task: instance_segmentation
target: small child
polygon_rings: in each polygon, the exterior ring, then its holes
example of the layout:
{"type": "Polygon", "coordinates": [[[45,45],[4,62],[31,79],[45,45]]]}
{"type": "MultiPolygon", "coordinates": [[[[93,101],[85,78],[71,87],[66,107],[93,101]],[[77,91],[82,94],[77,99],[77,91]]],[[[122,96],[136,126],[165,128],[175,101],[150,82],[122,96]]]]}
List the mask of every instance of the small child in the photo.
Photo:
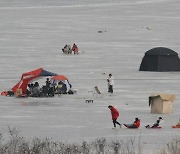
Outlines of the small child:
{"type": "Polygon", "coordinates": [[[180,128],[180,118],[179,121],[176,125],[172,126],[172,128],[180,128]]]}
{"type": "Polygon", "coordinates": [[[159,127],[162,122],[163,122],[163,118],[161,117],[159,117],[157,121],[155,122],[157,123],[155,123],[150,127],[150,125],[146,125],[145,127],[147,128],[152,128],[159,127]]]}
{"type": "Polygon", "coordinates": [[[177,126],[179,126],[180,128],[180,118],[179,121],[176,125],[177,126]]]}

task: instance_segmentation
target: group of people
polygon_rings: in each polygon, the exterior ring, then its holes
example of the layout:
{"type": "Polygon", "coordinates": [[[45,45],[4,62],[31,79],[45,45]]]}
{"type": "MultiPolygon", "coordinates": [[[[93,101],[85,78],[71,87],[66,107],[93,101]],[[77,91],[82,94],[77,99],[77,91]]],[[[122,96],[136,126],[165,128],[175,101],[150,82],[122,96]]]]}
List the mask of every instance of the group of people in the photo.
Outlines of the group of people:
{"type": "Polygon", "coordinates": [[[52,97],[56,94],[73,94],[73,91],[71,89],[71,83],[70,85],[69,83],[70,87],[68,90],[66,84],[61,81],[60,80],[57,84],[54,82],[50,82],[49,78],[47,78],[45,83],[46,84],[41,87],[40,87],[38,82],[33,83],[29,84],[28,85],[27,91],[27,95],[33,97],[52,97]]]}
{"type": "Polygon", "coordinates": [[[62,50],[62,52],[66,54],[70,54],[74,53],[75,54],[79,54],[79,50],[76,44],[74,43],[71,49],[71,45],[67,45],[67,43],[62,50]]]}
{"type": "Polygon", "coordinates": [[[33,83],[29,84],[28,83],[27,92],[27,96],[36,97],[43,97],[47,96],[45,97],[52,96],[50,97],[54,96],[54,88],[52,84],[50,82],[49,78],[47,78],[45,83],[46,84],[41,87],[40,86],[38,82],[33,83]]]}
{"type": "MultiPolygon", "coordinates": [[[[120,126],[119,127],[123,126],[117,121],[118,116],[119,118],[119,113],[117,109],[110,105],[108,107],[111,111],[112,119],[114,127],[115,128],[116,128],[116,124],[120,126]]],[[[107,77],[108,89],[108,93],[113,94],[114,78],[111,73],[110,75],[109,73],[108,79],[107,77]]],[[[126,127],[131,128],[138,128],[140,125],[140,119],[136,117],[134,122],[131,124],[122,124],[126,127]]],[[[148,125],[144,126],[147,128],[155,128],[160,127],[161,122],[162,124],[163,118],[161,117],[160,116],[157,120],[152,126],[148,125]]],[[[176,125],[176,129],[177,127],[180,128],[180,122],[176,125]]]]}
{"type": "Polygon", "coordinates": [[[41,90],[38,82],[36,82],[34,83],[28,84],[27,91],[27,96],[37,97],[40,96],[40,90],[41,90]]]}
{"type": "MultiPolygon", "coordinates": [[[[114,106],[110,105],[107,107],[110,109],[112,118],[113,126],[114,126],[113,129],[116,128],[116,125],[119,125],[120,129],[122,126],[117,120],[117,119],[119,116],[119,112],[114,106]]],[[[139,128],[140,126],[140,119],[136,117],[133,123],[131,124],[123,124],[125,127],[130,128],[139,128]]],[[[163,118],[161,117],[160,116],[154,124],[151,125],[153,126],[147,125],[146,124],[145,128],[161,128],[160,124],[161,125],[163,121],[163,118]]],[[[176,125],[179,129],[180,127],[180,120],[179,123],[176,125]]]]}
{"type": "Polygon", "coordinates": [[[59,81],[57,85],[55,87],[55,94],[59,94],[57,95],[64,94],[73,94],[73,91],[71,89],[72,85],[70,84],[69,83],[70,88],[67,92],[67,88],[66,84],[61,81],[59,81]]]}
{"type": "MultiPolygon", "coordinates": [[[[113,129],[116,128],[116,124],[119,125],[120,129],[122,126],[117,120],[117,119],[119,116],[119,112],[114,106],[110,105],[107,107],[110,109],[112,118],[113,126],[114,126],[113,129]]],[[[139,118],[135,118],[135,121],[131,124],[125,124],[123,125],[129,128],[138,128],[140,125],[140,119],[139,118]]]]}

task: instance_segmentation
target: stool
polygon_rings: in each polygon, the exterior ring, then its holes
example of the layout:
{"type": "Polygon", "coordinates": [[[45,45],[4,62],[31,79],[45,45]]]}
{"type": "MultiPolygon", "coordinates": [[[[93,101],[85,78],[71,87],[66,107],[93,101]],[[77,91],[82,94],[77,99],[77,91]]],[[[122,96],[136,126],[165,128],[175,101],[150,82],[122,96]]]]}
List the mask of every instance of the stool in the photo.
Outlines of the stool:
{"type": "Polygon", "coordinates": [[[84,101],[87,103],[93,103],[93,100],[92,99],[88,99],[84,101]]]}

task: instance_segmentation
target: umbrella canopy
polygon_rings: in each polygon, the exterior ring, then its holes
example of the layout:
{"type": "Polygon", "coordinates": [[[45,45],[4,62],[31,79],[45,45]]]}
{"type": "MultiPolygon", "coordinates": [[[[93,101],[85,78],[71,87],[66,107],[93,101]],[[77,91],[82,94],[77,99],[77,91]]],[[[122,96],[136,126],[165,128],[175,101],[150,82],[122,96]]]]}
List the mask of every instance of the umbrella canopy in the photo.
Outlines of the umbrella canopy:
{"type": "Polygon", "coordinates": [[[53,76],[51,79],[51,83],[55,85],[61,81],[62,82],[66,85],[67,90],[66,91],[68,92],[71,86],[71,84],[69,82],[67,77],[63,75],[55,75],[57,76],[53,76]]]}
{"type": "Polygon", "coordinates": [[[29,72],[27,72],[22,74],[21,79],[12,89],[13,92],[15,93],[17,89],[22,89],[22,93],[26,93],[27,89],[27,86],[30,81],[40,77],[49,76],[55,76],[58,74],[50,72],[43,69],[44,68],[40,68],[29,72]]]}
{"type": "Polygon", "coordinates": [[[66,76],[62,75],[58,75],[54,76],[50,79],[53,80],[68,80],[68,78],[66,76]]]}

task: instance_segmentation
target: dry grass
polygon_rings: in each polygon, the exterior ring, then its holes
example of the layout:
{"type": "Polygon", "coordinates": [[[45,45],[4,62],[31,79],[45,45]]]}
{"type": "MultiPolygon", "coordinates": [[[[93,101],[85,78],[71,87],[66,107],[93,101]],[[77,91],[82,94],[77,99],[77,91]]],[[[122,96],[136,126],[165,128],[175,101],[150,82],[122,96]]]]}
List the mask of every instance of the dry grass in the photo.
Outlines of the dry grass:
{"type": "MultiPolygon", "coordinates": [[[[34,138],[32,141],[28,141],[19,135],[19,131],[15,128],[9,128],[11,127],[8,128],[10,137],[8,141],[5,143],[3,143],[3,134],[0,133],[0,154],[142,154],[142,152],[141,147],[135,148],[135,143],[133,139],[131,139],[128,141],[117,141],[119,140],[114,141],[106,142],[108,141],[104,138],[100,138],[88,143],[87,141],[82,142],[82,144],[70,143],[63,142],[57,141],[53,141],[47,138],[43,139],[34,138]]],[[[175,154],[179,154],[180,152],[180,140],[176,139],[171,142],[171,143],[167,144],[167,147],[161,150],[158,154],[168,154],[170,153],[175,154]]]]}
{"type": "Polygon", "coordinates": [[[160,152],[156,153],[159,154],[180,154],[180,139],[174,139],[173,141],[167,144],[165,148],[161,149],[160,152]]]}

